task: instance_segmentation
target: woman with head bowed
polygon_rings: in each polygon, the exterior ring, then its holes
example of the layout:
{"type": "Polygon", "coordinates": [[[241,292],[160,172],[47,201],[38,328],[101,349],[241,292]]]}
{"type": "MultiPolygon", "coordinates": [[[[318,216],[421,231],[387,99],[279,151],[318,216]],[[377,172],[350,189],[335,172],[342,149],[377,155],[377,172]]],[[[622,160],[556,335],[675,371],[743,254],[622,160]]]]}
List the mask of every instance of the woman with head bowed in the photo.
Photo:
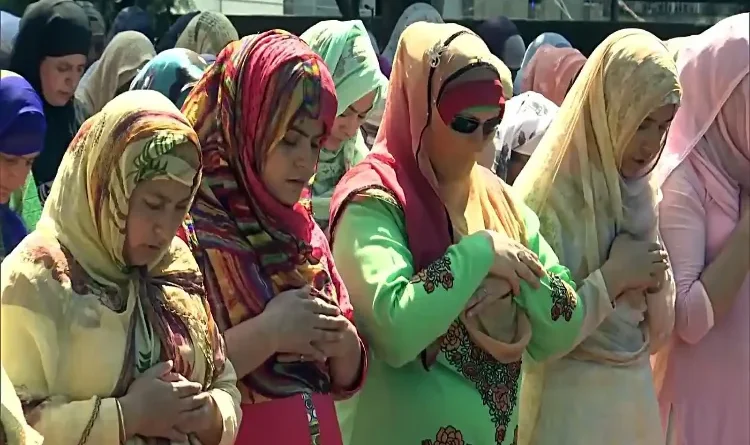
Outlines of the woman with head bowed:
{"type": "Polygon", "coordinates": [[[160,53],[140,70],[130,85],[130,90],[155,90],[164,95],[178,107],[182,107],[186,98],[208,68],[209,64],[203,57],[190,50],[179,48],[171,48],[160,53]]]}
{"type": "Polygon", "coordinates": [[[557,33],[551,32],[545,32],[536,37],[529,45],[524,54],[522,62],[519,70],[514,77],[514,94],[521,94],[521,82],[524,70],[527,66],[540,47],[544,45],[549,45],[558,48],[567,48],[572,47],[572,44],[563,36],[557,33]]]}
{"type": "Polygon", "coordinates": [[[320,153],[316,172],[311,186],[312,206],[316,221],[324,230],[328,227],[329,204],[334,188],[346,171],[363,159],[369,151],[360,128],[373,110],[382,108],[388,81],[380,72],[376,54],[372,49],[366,29],[361,21],[324,21],[317,24],[302,34],[301,38],[322,58],[332,73],[338,100],[337,115],[330,134],[320,153]]]}
{"type": "Polygon", "coordinates": [[[185,243],[175,236],[201,181],[201,154],[197,135],[172,103],[156,92],[140,91],[120,94],[83,125],[66,153],[36,229],[3,261],[0,282],[2,301],[0,333],[2,364],[17,392],[29,425],[45,436],[45,442],[58,445],[93,444],[120,444],[229,445],[234,443],[240,416],[235,372],[226,357],[225,345],[210,312],[198,266],[185,243]]]}
{"type": "Polygon", "coordinates": [[[560,48],[545,44],[540,47],[529,61],[527,66],[519,74],[521,80],[518,94],[529,91],[533,91],[541,94],[560,107],[567,94],[570,90],[586,62],[586,57],[576,49],[571,47],[564,47],[560,48]]]}
{"type": "Polygon", "coordinates": [[[677,289],[674,334],[668,347],[654,359],[654,371],[663,420],[669,436],[669,445],[695,445],[709,443],[719,445],[750,443],[750,432],[747,421],[750,415],[750,322],[747,316],[750,311],[750,92],[750,15],[745,13],[722,20],[701,34],[689,38],[691,43],[682,47],[676,58],[683,91],[682,104],[674,119],[666,143],[665,153],[657,171],[662,187],[663,199],[660,204],[660,231],[671,257],[677,289]]]}
{"type": "Polygon", "coordinates": [[[545,361],[526,360],[521,400],[519,435],[520,444],[634,445],[664,443],[648,357],[667,344],[674,322],[674,285],[665,252],[658,238],[658,189],[651,175],[663,149],[667,130],[680,103],[680,87],[673,59],[662,41],[644,30],[628,29],[615,32],[600,44],[588,60],[552,123],[512,187],[539,216],[543,234],[577,283],[611,273],[613,277],[599,290],[616,303],[591,309],[595,314],[566,353],[545,361]]]}
{"type": "Polygon", "coordinates": [[[314,173],[319,154],[333,127],[337,105],[335,87],[325,63],[302,40],[284,31],[274,30],[230,43],[193,89],[183,106],[183,112],[199,133],[205,163],[203,180],[185,231],[206,280],[209,303],[219,329],[225,334],[229,355],[241,380],[243,420],[237,444],[341,445],[341,437],[333,401],[349,397],[359,389],[366,371],[366,352],[353,323],[348,294],[333,262],[325,235],[313,220],[309,202],[299,199],[314,173]]]}
{"type": "Polygon", "coordinates": [[[46,125],[42,102],[33,87],[19,75],[8,71],[0,71],[0,233],[0,261],[21,242],[28,232],[34,228],[41,214],[41,207],[31,171],[31,166],[35,159],[43,149],[46,125]]]}
{"type": "Polygon", "coordinates": [[[475,160],[494,135],[512,87],[510,72],[474,33],[459,25],[418,23],[407,28],[399,42],[382,124],[372,152],[339,181],[332,200],[330,233],[336,262],[352,298],[356,319],[371,351],[369,374],[362,391],[353,399],[339,403],[338,412],[347,445],[442,445],[446,444],[505,445],[515,444],[522,355],[526,353],[537,360],[569,350],[590,315],[600,306],[611,307],[609,295],[593,291],[604,286],[603,281],[583,284],[578,289],[538,231],[539,220],[492,171],[478,165],[475,160]]]}
{"type": "Polygon", "coordinates": [[[223,14],[211,11],[204,11],[194,16],[186,26],[175,43],[175,48],[182,48],[191,50],[199,54],[203,54],[218,55],[225,46],[239,39],[237,31],[231,21],[223,14]]]}
{"type": "Polygon", "coordinates": [[[88,115],[85,106],[75,98],[75,92],[86,66],[90,47],[91,34],[89,20],[83,8],[71,0],[40,0],[27,8],[22,19],[11,58],[9,69],[25,78],[42,98],[47,125],[44,148],[33,164],[33,172],[41,201],[46,199],[64,154],[79,128],[88,115]]]}
{"type": "Polygon", "coordinates": [[[76,96],[86,107],[87,111],[91,114],[97,113],[112,99],[123,92],[128,90],[132,81],[142,67],[156,56],[153,45],[146,36],[136,31],[123,31],[114,36],[106,48],[98,64],[94,66],[91,75],[80,83],[76,91],[76,96]]]}

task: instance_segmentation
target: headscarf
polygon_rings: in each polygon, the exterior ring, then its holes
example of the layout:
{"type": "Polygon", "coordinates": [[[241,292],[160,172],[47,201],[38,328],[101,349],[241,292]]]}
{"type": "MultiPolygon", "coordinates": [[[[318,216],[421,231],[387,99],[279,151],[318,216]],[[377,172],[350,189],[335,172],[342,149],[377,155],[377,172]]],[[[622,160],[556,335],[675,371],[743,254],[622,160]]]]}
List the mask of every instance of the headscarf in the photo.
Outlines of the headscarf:
{"type": "Polygon", "coordinates": [[[495,157],[492,170],[501,178],[505,180],[507,173],[507,164],[512,152],[516,152],[528,156],[532,155],[559,110],[557,106],[540,94],[533,92],[528,92],[514,97],[506,102],[504,118],[498,126],[494,137],[495,157]]]}
{"type": "MultiPolygon", "coordinates": [[[[372,91],[376,92],[372,109],[379,108],[385,99],[387,80],[380,72],[376,54],[372,49],[366,29],[361,21],[338,21],[333,20],[320,22],[303,33],[300,38],[308,44],[325,62],[333,76],[338,101],[337,116],[341,115],[355,102],[372,91]]],[[[335,186],[348,169],[363,159],[369,152],[361,132],[357,131],[353,138],[343,143],[339,150],[334,152],[323,148],[320,152],[317,171],[313,179],[312,192],[312,206],[316,220],[323,228],[327,228],[330,200],[335,186]]]]}
{"type": "MultiPolygon", "coordinates": [[[[526,243],[525,226],[507,187],[488,170],[475,164],[463,180],[470,191],[470,201],[453,205],[458,200],[449,195],[458,187],[439,184],[428,154],[422,145],[422,137],[426,130],[435,131],[437,143],[454,144],[452,130],[439,118],[437,94],[456,72],[477,67],[495,71],[504,89],[512,89],[510,71],[489,50],[480,38],[464,27],[453,24],[416,23],[407,28],[402,37],[397,51],[382,123],[372,151],[365,160],[347,172],[336,188],[331,204],[330,237],[335,238],[336,224],[348,200],[359,191],[381,187],[392,193],[404,214],[409,250],[413,257],[415,270],[422,270],[442,256],[453,241],[452,235],[465,236],[479,227],[504,233],[512,239],[526,243]]],[[[499,360],[497,345],[475,325],[476,320],[465,320],[462,314],[460,326],[466,326],[475,343],[499,360]]],[[[442,336],[422,353],[423,364],[428,367],[434,363],[442,341],[442,336]]]]}
{"type": "Polygon", "coordinates": [[[541,34],[531,42],[526,50],[521,66],[514,80],[514,94],[521,94],[521,81],[523,77],[523,72],[539,48],[543,45],[549,45],[558,48],[568,48],[572,47],[571,43],[563,36],[557,33],[551,32],[546,32],[541,34]]]}
{"type": "Polygon", "coordinates": [[[150,13],[137,6],[129,6],[119,11],[114,20],[109,35],[108,40],[110,41],[119,33],[126,31],[136,31],[144,35],[152,42],[155,37],[155,26],[154,19],[150,13]]]}
{"type": "MultiPolygon", "coordinates": [[[[477,29],[477,33],[485,42],[492,53],[507,65],[506,44],[511,37],[516,36],[521,36],[515,24],[508,17],[502,16],[498,17],[484,21],[477,29]]],[[[522,53],[519,51],[518,58],[522,60],[522,53]]],[[[525,47],[521,51],[525,52],[525,47]]],[[[515,67],[520,69],[520,66],[515,67]]]]}
{"type": "Polygon", "coordinates": [[[15,39],[19,29],[20,20],[21,19],[5,11],[0,11],[0,69],[4,69],[7,68],[15,39]]]}
{"type": "Polygon", "coordinates": [[[156,56],[155,50],[149,39],[141,33],[136,31],[124,31],[117,34],[107,46],[99,62],[86,82],[81,82],[76,92],[78,98],[86,107],[90,114],[98,113],[123,87],[128,85],[144,65],[156,56]]]}
{"type": "Polygon", "coordinates": [[[106,44],[107,29],[106,28],[107,24],[99,10],[94,5],[91,1],[76,1],[85,11],[89,19],[90,28],[92,33],[90,51],[88,55],[88,61],[89,65],[98,60],[105,48],[106,44]]]}
{"type": "MultiPolygon", "coordinates": [[[[332,273],[332,259],[324,234],[314,222],[308,205],[301,201],[293,207],[285,206],[270,194],[260,176],[268,151],[276,149],[294,118],[307,117],[324,122],[324,137],[330,132],[336,111],[335,89],[332,78],[321,58],[296,36],[280,30],[272,30],[256,36],[249,36],[228,45],[194,88],[183,106],[183,112],[198,131],[206,161],[204,178],[197,198],[190,212],[194,230],[195,253],[207,279],[207,292],[216,321],[222,332],[260,314],[270,300],[283,291],[309,285],[319,290],[319,296],[334,304],[342,298],[348,298],[338,276],[332,273]]],[[[279,398],[302,392],[330,392],[331,382],[326,367],[316,364],[281,364],[273,357],[242,379],[243,401],[253,403],[269,398],[279,398]]]]}
{"type": "Polygon", "coordinates": [[[523,71],[521,78],[521,90],[517,93],[531,91],[538,92],[560,107],[568,91],[584,65],[587,58],[577,49],[569,47],[558,48],[548,45],[542,45],[531,59],[528,65],[523,71]]]}
{"type": "Polygon", "coordinates": [[[410,25],[422,21],[432,23],[443,23],[444,21],[440,13],[435,8],[428,4],[419,2],[412,4],[403,11],[393,30],[386,48],[382,51],[382,55],[392,66],[401,35],[410,25]]]}
{"type": "Polygon", "coordinates": [[[86,117],[86,110],[75,97],[65,105],[59,107],[48,104],[44,98],[40,77],[40,65],[45,57],[59,57],[74,54],[89,55],[91,35],[89,20],[83,8],[70,0],[40,0],[27,8],[22,19],[11,58],[10,70],[24,77],[34,88],[44,103],[44,112],[47,122],[44,149],[34,162],[33,173],[40,191],[40,199],[44,199],[55,176],[65,151],[86,117]]]}
{"type": "Polygon", "coordinates": [[[157,54],[158,53],[174,48],[178,39],[193,18],[198,15],[201,11],[194,11],[181,16],[171,25],[167,31],[158,41],[156,47],[157,54]]]}
{"type": "MultiPolygon", "coordinates": [[[[0,128],[0,153],[16,156],[25,156],[40,152],[44,145],[44,137],[46,130],[46,123],[41,100],[31,85],[23,77],[8,71],[0,71],[0,128]]],[[[14,249],[23,239],[27,234],[27,228],[20,215],[13,210],[9,203],[0,203],[0,227],[2,234],[0,256],[14,249]]],[[[35,204],[39,207],[38,199],[35,204]]]]}
{"type": "Polygon", "coordinates": [[[199,54],[218,54],[225,46],[239,38],[237,31],[231,21],[223,14],[211,11],[204,11],[192,18],[186,28],[180,35],[176,42],[175,47],[189,49],[199,54]]]}
{"type": "MultiPolygon", "coordinates": [[[[661,40],[646,31],[638,29],[623,29],[612,34],[596,48],[531,158],[514,183],[514,189],[539,216],[540,232],[578,284],[604,264],[614,239],[625,232],[638,240],[656,242],[658,189],[650,175],[656,160],[638,178],[623,179],[619,171],[626,148],[645,118],[661,106],[679,103],[680,89],[675,65],[669,52],[661,40]]],[[[670,313],[674,288],[671,282],[655,294],[632,291],[623,296],[614,311],[567,357],[614,366],[628,366],[648,358],[651,338],[649,319],[661,320],[663,314],[670,313]]],[[[545,371],[545,365],[526,360],[520,403],[522,407],[518,431],[532,432],[535,428],[545,371]]],[[[653,332],[660,337],[665,333],[653,332]]]]}
{"type": "Polygon", "coordinates": [[[194,85],[198,82],[209,65],[202,57],[190,50],[178,48],[173,48],[160,53],[141,69],[130,85],[130,90],[156,90],[168,98],[180,109],[194,85]]]}
{"type": "Polygon", "coordinates": [[[750,99],[750,14],[744,13],[724,19],[691,40],[691,44],[683,47],[679,53],[677,65],[684,92],[681,105],[671,125],[666,144],[665,152],[659,164],[657,174],[660,185],[681,162],[689,162],[705,182],[707,193],[729,217],[739,221],[740,216],[739,199],[740,189],[750,190],[750,114],[748,110],[750,99]]]}
{"type": "Polygon", "coordinates": [[[44,438],[35,430],[28,425],[24,413],[21,402],[11,381],[4,368],[0,365],[0,395],[1,399],[0,408],[0,428],[2,432],[3,443],[9,445],[43,445],[44,438]]]}

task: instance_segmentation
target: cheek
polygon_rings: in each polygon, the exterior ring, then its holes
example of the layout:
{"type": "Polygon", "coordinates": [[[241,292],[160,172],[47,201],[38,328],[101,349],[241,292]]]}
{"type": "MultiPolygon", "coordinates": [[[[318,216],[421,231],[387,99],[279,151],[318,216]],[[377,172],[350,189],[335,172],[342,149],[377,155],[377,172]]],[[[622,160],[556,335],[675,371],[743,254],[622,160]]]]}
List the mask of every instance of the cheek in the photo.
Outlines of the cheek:
{"type": "Polygon", "coordinates": [[[131,248],[143,244],[145,234],[149,232],[149,226],[148,219],[143,217],[143,215],[138,210],[130,212],[127,219],[126,232],[126,248],[131,248]]]}

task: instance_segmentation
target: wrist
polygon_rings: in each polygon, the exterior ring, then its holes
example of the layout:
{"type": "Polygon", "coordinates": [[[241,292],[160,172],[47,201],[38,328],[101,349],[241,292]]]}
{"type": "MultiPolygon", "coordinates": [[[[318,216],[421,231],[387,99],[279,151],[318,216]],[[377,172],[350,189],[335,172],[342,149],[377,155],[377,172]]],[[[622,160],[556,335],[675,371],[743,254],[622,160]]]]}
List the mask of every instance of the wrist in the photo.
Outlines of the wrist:
{"type": "Polygon", "coordinates": [[[126,395],[116,399],[120,406],[123,424],[122,427],[125,433],[125,439],[126,441],[138,434],[141,429],[141,418],[140,414],[142,410],[137,407],[135,402],[132,398],[132,396],[126,395]]]}
{"type": "Polygon", "coordinates": [[[623,291],[619,273],[615,264],[608,260],[601,266],[600,271],[601,273],[611,300],[615,300],[623,291]]]}
{"type": "Polygon", "coordinates": [[[272,314],[264,311],[259,314],[254,320],[257,324],[257,328],[261,335],[266,341],[269,346],[269,352],[272,354],[279,352],[280,346],[280,340],[277,327],[279,326],[274,320],[272,314]]]}

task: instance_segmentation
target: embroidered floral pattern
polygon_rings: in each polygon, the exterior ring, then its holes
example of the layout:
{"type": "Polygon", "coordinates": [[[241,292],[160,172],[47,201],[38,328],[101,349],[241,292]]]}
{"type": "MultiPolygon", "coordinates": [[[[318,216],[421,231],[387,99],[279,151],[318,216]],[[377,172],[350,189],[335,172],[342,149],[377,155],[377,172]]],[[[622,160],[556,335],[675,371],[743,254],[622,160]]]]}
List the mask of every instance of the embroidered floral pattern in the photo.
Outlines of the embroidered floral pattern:
{"type": "Polygon", "coordinates": [[[422,283],[425,291],[432,294],[438,287],[448,290],[452,288],[454,283],[454,276],[451,270],[451,260],[447,256],[443,256],[432,263],[412,277],[411,284],[422,283]]]}
{"type": "Polygon", "coordinates": [[[552,298],[551,317],[553,321],[557,321],[562,316],[566,321],[570,321],[574,311],[577,306],[577,296],[567,283],[557,276],[551,275],[550,278],[550,285],[552,289],[552,298]]]}
{"type": "MultiPolygon", "coordinates": [[[[517,400],[518,385],[521,371],[521,361],[505,364],[498,361],[477,346],[472,342],[466,329],[458,319],[450,327],[445,335],[441,344],[441,350],[450,364],[462,374],[465,378],[474,383],[484,403],[488,407],[490,416],[496,427],[495,440],[497,444],[502,444],[506,437],[507,432],[517,400]]],[[[434,445],[446,443],[451,445],[455,442],[435,442],[434,445]]]]}
{"type": "Polygon", "coordinates": [[[471,445],[464,441],[462,433],[453,426],[448,426],[444,427],[441,427],[437,433],[434,441],[430,439],[424,440],[422,441],[421,445],[471,445]]]}

